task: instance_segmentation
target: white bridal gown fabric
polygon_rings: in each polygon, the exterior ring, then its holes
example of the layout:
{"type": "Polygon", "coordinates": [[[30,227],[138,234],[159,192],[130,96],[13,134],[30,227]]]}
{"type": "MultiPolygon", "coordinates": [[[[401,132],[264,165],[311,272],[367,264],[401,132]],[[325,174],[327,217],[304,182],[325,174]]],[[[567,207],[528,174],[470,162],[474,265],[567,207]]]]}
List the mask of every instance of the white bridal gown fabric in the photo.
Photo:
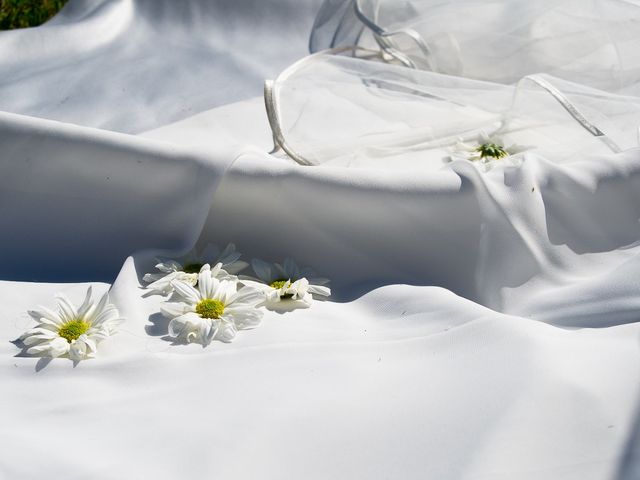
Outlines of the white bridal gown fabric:
{"type": "MultiPolygon", "coordinates": [[[[640,472],[640,149],[627,145],[618,154],[604,149],[559,161],[532,150],[520,166],[498,166],[485,173],[469,162],[458,161],[435,168],[325,165],[307,168],[268,153],[270,134],[254,79],[275,74],[301,53],[317,2],[231,2],[73,1],[50,24],[30,30],[0,33],[0,226],[0,376],[0,478],[176,479],[181,478],[532,480],[636,480],[640,472]],[[153,269],[155,253],[176,254],[211,243],[234,242],[244,255],[277,261],[288,255],[331,279],[333,298],[286,314],[267,312],[259,328],[241,332],[231,344],[173,345],[166,340],[167,322],[159,314],[160,296],[143,296],[141,276],[153,269]],[[79,303],[90,283],[100,293],[108,291],[126,321],[119,333],[100,344],[97,359],[80,362],[27,358],[13,342],[33,324],[26,312],[38,304],[54,307],[53,294],[63,292],[79,303]]],[[[371,123],[371,114],[362,108],[355,118],[371,123]]]]}
{"type": "Polygon", "coordinates": [[[640,53],[637,48],[640,32],[637,27],[640,17],[640,0],[512,0],[505,1],[469,0],[442,1],[437,0],[327,0],[318,14],[309,44],[312,51],[336,46],[372,43],[374,33],[380,44],[401,54],[403,62],[422,69],[464,77],[503,83],[515,83],[525,75],[542,72],[593,87],[609,90],[623,90],[638,83],[637,67],[640,62],[640,53]]]}

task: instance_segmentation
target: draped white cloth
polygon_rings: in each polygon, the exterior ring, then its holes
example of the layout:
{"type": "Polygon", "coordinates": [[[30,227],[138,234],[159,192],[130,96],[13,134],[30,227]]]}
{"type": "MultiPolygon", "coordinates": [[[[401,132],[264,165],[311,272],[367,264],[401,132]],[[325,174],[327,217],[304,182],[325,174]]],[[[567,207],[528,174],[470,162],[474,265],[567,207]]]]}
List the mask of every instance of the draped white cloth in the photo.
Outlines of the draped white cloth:
{"type": "Polygon", "coordinates": [[[501,1],[469,0],[442,1],[437,0],[326,0],[315,22],[310,43],[312,51],[343,45],[376,43],[395,52],[402,61],[415,67],[463,77],[506,83],[516,82],[525,75],[542,72],[597,88],[627,91],[637,85],[640,56],[637,47],[640,36],[637,26],[640,19],[640,2],[636,0],[516,0],[501,1]]]}
{"type": "Polygon", "coordinates": [[[271,138],[261,102],[259,76],[272,76],[302,53],[317,2],[231,2],[74,1],[50,23],[32,30],[0,33],[0,226],[0,367],[2,386],[0,417],[0,477],[5,478],[265,478],[532,479],[631,480],[639,477],[640,453],[640,149],[631,147],[620,153],[597,152],[560,163],[532,151],[520,167],[497,167],[486,173],[462,160],[430,170],[332,166],[304,167],[268,153],[271,138]],[[233,343],[177,346],[166,340],[167,322],[159,313],[160,296],[143,296],[141,276],[153,270],[155,254],[176,254],[211,243],[234,242],[245,257],[278,261],[288,255],[331,279],[332,298],[286,314],[267,312],[259,328],[241,332],[233,343]],[[79,303],[89,283],[106,292],[127,320],[120,333],[100,343],[98,358],[74,364],[65,358],[48,361],[24,356],[13,342],[33,323],[25,311],[39,304],[52,307],[54,293],[64,292],[79,303]]]}

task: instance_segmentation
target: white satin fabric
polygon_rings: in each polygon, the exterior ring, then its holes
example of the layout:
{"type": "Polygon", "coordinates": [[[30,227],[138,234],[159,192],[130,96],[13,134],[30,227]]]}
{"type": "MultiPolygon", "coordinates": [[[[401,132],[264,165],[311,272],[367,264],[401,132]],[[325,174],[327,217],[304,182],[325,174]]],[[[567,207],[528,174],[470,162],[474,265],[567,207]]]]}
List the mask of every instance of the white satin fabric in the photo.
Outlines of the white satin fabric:
{"type": "Polygon", "coordinates": [[[220,105],[260,94],[264,78],[277,73],[291,62],[305,54],[308,34],[320,0],[271,0],[267,2],[256,0],[71,0],[57,16],[41,27],[1,32],[0,51],[0,110],[129,133],[137,133],[185,118],[220,105]]]}
{"type": "MultiPolygon", "coordinates": [[[[560,164],[533,152],[520,167],[498,167],[485,174],[467,162],[455,162],[438,170],[319,167],[302,167],[268,154],[270,136],[259,98],[210,110],[193,95],[168,95],[163,79],[136,88],[150,95],[120,94],[131,122],[99,95],[69,99],[69,109],[18,109],[16,91],[34,105],[45,105],[59,92],[42,90],[43,84],[63,85],[63,70],[53,66],[60,58],[46,55],[52,69],[31,72],[27,83],[5,82],[0,87],[0,198],[0,367],[2,386],[0,417],[0,477],[12,479],[49,478],[142,479],[203,478],[529,479],[632,480],[639,477],[640,456],[640,149],[588,155],[560,164]],[[167,322],[159,314],[160,296],[143,297],[141,276],[153,269],[155,253],[181,253],[193,246],[232,241],[245,256],[277,261],[288,255],[332,280],[333,298],[286,314],[267,312],[260,327],[240,333],[232,344],[174,346],[166,340],[167,322]],[[39,304],[52,307],[54,293],[63,292],[79,302],[89,283],[106,292],[127,319],[120,333],[100,343],[98,358],[80,363],[24,357],[13,341],[32,324],[25,311],[39,304]],[[192,100],[201,114],[191,116],[180,110],[192,100]]],[[[74,2],[50,26],[0,36],[0,52],[18,35],[35,39],[65,19],[67,28],[49,41],[52,52],[76,45],[118,8],[136,11],[132,25],[151,24],[163,13],[185,29],[198,38],[202,7],[219,13],[229,3],[187,2],[188,16],[171,1],[154,10],[149,2],[74,2]]],[[[18,75],[16,56],[2,56],[0,69],[18,75]]],[[[248,30],[255,13],[248,7],[233,28],[248,30]]],[[[218,68],[219,77],[232,84],[244,75],[218,68]]],[[[273,29],[287,31],[291,23],[279,15],[273,29]]],[[[25,40],[23,61],[34,54],[25,40]]],[[[143,50],[144,41],[121,40],[143,50]]],[[[288,9],[311,8],[291,1],[288,9]]],[[[184,69],[198,70],[186,57],[184,69]]]]}

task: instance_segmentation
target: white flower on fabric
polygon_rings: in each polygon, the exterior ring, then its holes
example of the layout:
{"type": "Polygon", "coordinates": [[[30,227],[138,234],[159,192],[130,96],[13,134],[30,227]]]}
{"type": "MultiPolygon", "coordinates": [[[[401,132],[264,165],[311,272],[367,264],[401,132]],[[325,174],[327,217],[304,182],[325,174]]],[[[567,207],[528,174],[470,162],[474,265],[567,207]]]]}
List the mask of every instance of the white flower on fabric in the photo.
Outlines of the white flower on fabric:
{"type": "Polygon", "coordinates": [[[124,321],[113,304],[108,303],[108,296],[107,292],[96,303],[92,298],[92,288],[89,286],[83,304],[78,309],[62,294],[56,296],[59,310],[55,312],[44,307],[28,312],[39,323],[36,327],[24,333],[19,339],[28,347],[26,354],[55,358],[64,356],[76,361],[94,357],[96,352],[98,343],[116,332],[118,325],[124,321]]]}
{"type": "Polygon", "coordinates": [[[259,324],[264,313],[255,306],[263,299],[262,293],[250,288],[242,288],[238,290],[238,279],[221,280],[215,277],[209,265],[205,263],[198,275],[197,288],[188,283],[177,280],[171,283],[178,301],[162,303],[160,308],[163,315],[171,319],[168,328],[170,337],[186,343],[196,342],[206,346],[214,340],[229,342],[234,339],[238,330],[253,328],[259,324]]]}
{"type": "Polygon", "coordinates": [[[328,279],[317,277],[313,271],[307,268],[303,269],[299,268],[291,258],[286,258],[283,264],[270,264],[258,259],[252,260],[252,266],[258,278],[251,278],[241,277],[240,282],[247,286],[252,287],[263,292],[265,299],[265,306],[276,309],[292,306],[303,307],[309,307],[314,299],[314,295],[324,297],[332,295],[330,289],[325,285],[329,283],[328,279]]]}
{"type": "Polygon", "coordinates": [[[240,260],[241,254],[235,250],[235,244],[231,243],[221,252],[216,245],[209,244],[199,255],[193,250],[183,257],[177,260],[164,258],[158,258],[156,267],[161,273],[146,273],[142,279],[149,284],[146,288],[153,294],[168,295],[173,292],[172,282],[178,280],[193,286],[197,284],[199,271],[205,264],[214,265],[212,271],[218,279],[228,279],[249,265],[245,262],[240,260]]]}
{"type": "Polygon", "coordinates": [[[449,158],[450,161],[461,159],[479,163],[485,172],[494,167],[499,161],[510,165],[517,166],[521,165],[523,157],[518,154],[532,148],[530,147],[514,144],[507,147],[503,138],[497,135],[488,136],[485,132],[480,132],[474,143],[466,143],[461,140],[456,143],[449,158]]]}

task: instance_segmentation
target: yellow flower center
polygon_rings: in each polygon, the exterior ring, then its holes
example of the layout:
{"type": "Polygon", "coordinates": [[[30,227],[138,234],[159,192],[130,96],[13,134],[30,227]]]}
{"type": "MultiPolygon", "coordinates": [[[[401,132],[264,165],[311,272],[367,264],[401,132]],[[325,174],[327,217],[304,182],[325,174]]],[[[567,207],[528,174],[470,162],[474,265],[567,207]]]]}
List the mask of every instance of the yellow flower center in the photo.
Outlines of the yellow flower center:
{"type": "MultiPolygon", "coordinates": [[[[278,290],[284,287],[290,280],[280,279],[278,279],[273,281],[269,286],[275,289],[278,290]]],[[[293,298],[294,295],[290,293],[286,293],[281,295],[280,294],[280,299],[289,299],[293,298]]]]}
{"type": "Polygon", "coordinates": [[[222,301],[211,299],[204,299],[197,304],[195,308],[196,313],[203,318],[212,319],[218,319],[224,312],[224,305],[222,301]]]}
{"type": "Polygon", "coordinates": [[[76,319],[65,323],[59,328],[58,332],[59,336],[66,339],[68,343],[72,343],[72,341],[77,340],[80,336],[88,331],[90,327],[90,323],[80,319],[76,319]]]}
{"type": "Polygon", "coordinates": [[[497,144],[493,143],[486,143],[477,147],[476,151],[480,153],[481,158],[491,157],[493,158],[500,159],[508,156],[508,152],[501,146],[497,144]]]}
{"type": "Polygon", "coordinates": [[[182,270],[186,273],[199,273],[204,264],[198,263],[189,263],[191,264],[186,264],[182,270]]]}
{"type": "Polygon", "coordinates": [[[284,287],[289,280],[283,279],[276,279],[278,280],[274,280],[269,286],[275,289],[280,289],[284,287]]]}

